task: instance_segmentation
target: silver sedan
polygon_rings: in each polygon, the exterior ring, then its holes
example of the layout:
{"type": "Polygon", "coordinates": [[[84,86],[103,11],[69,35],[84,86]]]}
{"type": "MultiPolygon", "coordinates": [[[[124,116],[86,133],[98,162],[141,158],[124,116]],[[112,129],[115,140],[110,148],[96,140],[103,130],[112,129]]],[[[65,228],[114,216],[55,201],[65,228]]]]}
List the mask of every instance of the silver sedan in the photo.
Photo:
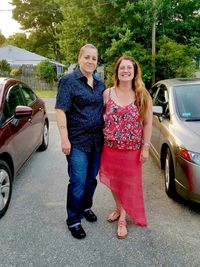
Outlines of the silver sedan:
{"type": "Polygon", "coordinates": [[[151,151],[164,171],[165,181],[165,189],[168,196],[175,197],[177,193],[186,199],[191,200],[196,202],[200,202],[200,79],[170,79],[157,82],[151,89],[150,91],[153,101],[153,129],[151,143],[151,151]]]}

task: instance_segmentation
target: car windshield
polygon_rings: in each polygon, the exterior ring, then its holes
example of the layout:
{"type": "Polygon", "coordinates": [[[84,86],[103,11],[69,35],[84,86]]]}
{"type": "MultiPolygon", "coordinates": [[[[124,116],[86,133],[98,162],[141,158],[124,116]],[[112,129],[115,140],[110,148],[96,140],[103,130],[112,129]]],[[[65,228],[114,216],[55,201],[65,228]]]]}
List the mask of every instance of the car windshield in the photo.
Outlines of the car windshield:
{"type": "Polygon", "coordinates": [[[175,97],[175,101],[177,108],[178,113],[181,118],[186,120],[187,121],[196,121],[200,120],[200,84],[196,84],[192,85],[187,85],[175,86],[174,89],[175,97]]]}

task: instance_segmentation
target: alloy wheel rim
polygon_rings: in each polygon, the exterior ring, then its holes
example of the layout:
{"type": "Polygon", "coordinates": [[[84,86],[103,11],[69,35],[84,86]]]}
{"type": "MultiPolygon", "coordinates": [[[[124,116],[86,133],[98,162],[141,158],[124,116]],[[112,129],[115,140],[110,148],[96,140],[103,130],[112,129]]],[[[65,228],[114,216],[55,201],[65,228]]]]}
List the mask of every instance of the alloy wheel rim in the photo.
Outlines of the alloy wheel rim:
{"type": "Polygon", "coordinates": [[[169,186],[169,159],[167,154],[165,165],[165,179],[166,187],[168,190],[169,186]]]}
{"type": "Polygon", "coordinates": [[[10,186],[10,182],[9,175],[4,169],[0,169],[0,212],[5,207],[7,202],[9,198],[10,186]]]}
{"type": "Polygon", "coordinates": [[[48,144],[48,128],[46,123],[44,126],[44,130],[43,134],[45,146],[46,145],[48,144]]]}

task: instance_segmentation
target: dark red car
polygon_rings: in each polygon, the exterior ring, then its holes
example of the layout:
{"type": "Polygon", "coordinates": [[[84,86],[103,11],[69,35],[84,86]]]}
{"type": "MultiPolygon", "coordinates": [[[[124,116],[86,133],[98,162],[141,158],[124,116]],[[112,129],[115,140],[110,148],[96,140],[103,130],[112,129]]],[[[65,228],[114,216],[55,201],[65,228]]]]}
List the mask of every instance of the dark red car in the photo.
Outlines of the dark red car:
{"type": "Polygon", "coordinates": [[[14,79],[8,78],[0,78],[0,218],[4,215],[9,205],[12,191],[12,181],[24,164],[30,157],[34,151],[39,150],[43,151],[47,149],[49,140],[49,122],[48,120],[44,102],[25,84],[14,79]]]}

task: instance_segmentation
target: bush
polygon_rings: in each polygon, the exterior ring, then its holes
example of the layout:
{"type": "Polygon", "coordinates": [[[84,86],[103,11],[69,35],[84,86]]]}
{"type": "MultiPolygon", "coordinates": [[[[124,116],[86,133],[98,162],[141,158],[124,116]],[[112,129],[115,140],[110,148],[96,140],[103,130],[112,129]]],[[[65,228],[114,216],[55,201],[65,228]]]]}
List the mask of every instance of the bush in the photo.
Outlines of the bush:
{"type": "Polygon", "coordinates": [[[156,60],[157,70],[157,80],[178,77],[191,77],[195,71],[195,65],[196,65],[194,60],[198,51],[195,47],[191,47],[187,45],[185,45],[179,44],[169,38],[165,36],[160,40],[160,48],[157,54],[156,60]]]}
{"type": "Polygon", "coordinates": [[[56,72],[53,64],[48,60],[44,60],[40,62],[36,67],[36,75],[41,79],[47,82],[48,83],[52,83],[56,78],[56,72]]]}
{"type": "Polygon", "coordinates": [[[11,70],[11,74],[15,76],[18,76],[22,74],[22,70],[21,69],[17,69],[15,68],[11,70]]]}
{"type": "Polygon", "coordinates": [[[9,75],[11,70],[10,65],[6,60],[0,60],[0,75],[7,76],[9,75]]]}

